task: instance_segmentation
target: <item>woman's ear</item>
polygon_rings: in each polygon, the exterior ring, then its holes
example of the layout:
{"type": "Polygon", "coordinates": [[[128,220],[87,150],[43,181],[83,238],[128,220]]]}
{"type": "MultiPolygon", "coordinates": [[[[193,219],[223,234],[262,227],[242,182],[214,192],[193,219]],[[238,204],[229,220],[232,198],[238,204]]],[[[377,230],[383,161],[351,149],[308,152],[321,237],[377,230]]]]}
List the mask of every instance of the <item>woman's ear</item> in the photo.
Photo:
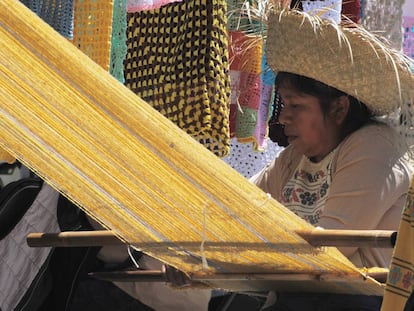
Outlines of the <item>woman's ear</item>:
{"type": "Polygon", "coordinates": [[[335,106],[333,113],[333,116],[337,124],[339,125],[343,123],[347,115],[349,110],[350,102],[349,97],[345,95],[341,95],[337,100],[334,106],[335,106]]]}

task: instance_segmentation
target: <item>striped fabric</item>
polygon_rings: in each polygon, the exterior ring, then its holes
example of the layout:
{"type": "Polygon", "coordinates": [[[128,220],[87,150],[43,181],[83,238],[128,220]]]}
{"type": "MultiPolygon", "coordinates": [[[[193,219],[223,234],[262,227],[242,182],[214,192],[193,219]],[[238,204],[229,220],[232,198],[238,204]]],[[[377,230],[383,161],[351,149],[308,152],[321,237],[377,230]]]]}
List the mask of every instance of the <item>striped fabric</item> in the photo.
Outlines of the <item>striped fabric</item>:
{"type": "Polygon", "coordinates": [[[381,311],[388,311],[403,310],[406,302],[408,298],[413,291],[414,287],[414,204],[414,179],[409,190],[399,229],[395,248],[386,285],[383,304],[381,311]]]}

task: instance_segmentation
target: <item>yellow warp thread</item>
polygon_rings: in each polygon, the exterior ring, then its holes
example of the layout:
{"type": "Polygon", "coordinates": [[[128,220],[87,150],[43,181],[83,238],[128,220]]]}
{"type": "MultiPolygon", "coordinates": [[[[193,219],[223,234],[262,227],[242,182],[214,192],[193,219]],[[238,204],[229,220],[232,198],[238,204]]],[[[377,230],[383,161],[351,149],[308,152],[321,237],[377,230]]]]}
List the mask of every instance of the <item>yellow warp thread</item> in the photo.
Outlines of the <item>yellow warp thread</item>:
{"type": "Polygon", "coordinates": [[[3,161],[7,163],[11,163],[15,162],[16,159],[10,153],[5,150],[1,148],[0,149],[0,161],[3,161]]]}
{"type": "Polygon", "coordinates": [[[0,145],[21,161],[127,243],[185,272],[200,276],[221,273],[266,273],[322,275],[329,281],[324,283],[317,279],[314,285],[355,293],[378,293],[381,287],[371,279],[365,280],[357,269],[335,249],[322,250],[312,247],[291,230],[312,229],[311,225],[296,216],[256,187],[129,90],[65,39],[55,32],[33,13],[15,0],[2,0],[0,4],[0,103],[0,145]],[[202,256],[208,261],[208,270],[202,269],[202,256]],[[199,248],[203,237],[205,241],[202,255],[199,248]],[[202,206],[207,206],[205,216],[201,210],[202,206]]]}

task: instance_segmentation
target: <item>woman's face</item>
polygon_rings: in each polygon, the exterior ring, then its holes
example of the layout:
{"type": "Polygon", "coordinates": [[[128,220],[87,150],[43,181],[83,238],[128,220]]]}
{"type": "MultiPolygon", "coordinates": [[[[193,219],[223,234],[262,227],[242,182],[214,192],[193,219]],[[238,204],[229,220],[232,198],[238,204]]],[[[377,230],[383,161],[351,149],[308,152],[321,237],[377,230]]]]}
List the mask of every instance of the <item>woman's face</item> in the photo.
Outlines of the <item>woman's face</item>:
{"type": "Polygon", "coordinates": [[[284,125],[284,130],[285,134],[288,138],[289,144],[293,145],[302,153],[314,162],[319,162],[337,146],[340,142],[339,127],[335,118],[329,114],[324,115],[318,98],[307,94],[300,93],[291,88],[281,87],[279,91],[281,97],[284,105],[279,117],[279,122],[284,125]]]}

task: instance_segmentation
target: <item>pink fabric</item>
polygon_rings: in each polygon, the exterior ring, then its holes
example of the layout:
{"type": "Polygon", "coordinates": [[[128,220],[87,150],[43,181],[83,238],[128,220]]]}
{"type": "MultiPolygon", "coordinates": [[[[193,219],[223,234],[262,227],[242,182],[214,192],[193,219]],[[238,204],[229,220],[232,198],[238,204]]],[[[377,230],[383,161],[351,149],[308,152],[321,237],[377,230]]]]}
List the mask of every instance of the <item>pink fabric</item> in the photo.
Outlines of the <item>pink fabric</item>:
{"type": "Polygon", "coordinates": [[[263,150],[267,148],[267,123],[269,116],[270,103],[273,90],[273,84],[274,80],[273,75],[269,79],[266,75],[263,42],[259,36],[248,35],[241,31],[230,31],[230,42],[231,46],[229,50],[230,58],[231,95],[230,116],[230,127],[231,137],[236,139],[242,143],[253,143],[253,150],[263,150]]]}
{"type": "Polygon", "coordinates": [[[406,55],[412,58],[414,58],[414,16],[403,16],[403,25],[404,35],[403,50],[406,55]]]}
{"type": "Polygon", "coordinates": [[[181,2],[181,0],[128,0],[127,5],[127,12],[130,13],[146,10],[150,10],[159,8],[160,7],[167,4],[177,2],[181,2]]]}

